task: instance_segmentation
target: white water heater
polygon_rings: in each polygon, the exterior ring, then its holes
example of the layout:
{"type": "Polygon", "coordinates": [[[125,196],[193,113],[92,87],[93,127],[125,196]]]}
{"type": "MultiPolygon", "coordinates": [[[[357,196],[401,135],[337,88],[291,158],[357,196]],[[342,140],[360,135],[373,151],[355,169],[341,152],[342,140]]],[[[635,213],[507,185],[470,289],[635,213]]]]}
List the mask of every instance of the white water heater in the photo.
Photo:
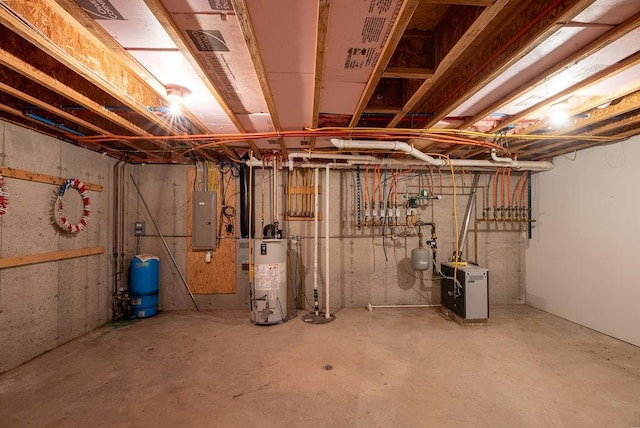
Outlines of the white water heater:
{"type": "Polygon", "coordinates": [[[286,321],[287,313],[287,241],[283,239],[259,239],[254,241],[253,256],[253,279],[251,289],[251,323],[262,325],[270,325],[286,321]]]}

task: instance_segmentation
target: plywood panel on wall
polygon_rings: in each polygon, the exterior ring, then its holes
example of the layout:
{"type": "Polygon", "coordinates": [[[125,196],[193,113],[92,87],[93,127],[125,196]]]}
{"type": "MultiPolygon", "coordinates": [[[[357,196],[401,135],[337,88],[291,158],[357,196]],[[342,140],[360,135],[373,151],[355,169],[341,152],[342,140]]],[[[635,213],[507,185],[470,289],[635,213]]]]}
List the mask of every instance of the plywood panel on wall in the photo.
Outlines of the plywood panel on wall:
{"type": "MultiPolygon", "coordinates": [[[[213,252],[210,264],[205,261],[205,251],[192,251],[192,214],[191,205],[195,176],[195,168],[188,168],[187,220],[187,229],[188,233],[187,244],[187,279],[193,294],[236,294],[235,266],[236,260],[236,243],[232,236],[227,239],[219,239],[217,249],[213,252]]],[[[235,181],[225,182],[227,195],[235,195],[235,181]]],[[[217,223],[220,221],[219,215],[222,205],[222,199],[218,191],[216,212],[218,213],[217,223]]],[[[231,198],[228,205],[235,207],[235,198],[231,198]]],[[[226,237],[227,233],[223,228],[222,235],[226,237]]],[[[219,183],[220,174],[216,170],[219,183]]]]}

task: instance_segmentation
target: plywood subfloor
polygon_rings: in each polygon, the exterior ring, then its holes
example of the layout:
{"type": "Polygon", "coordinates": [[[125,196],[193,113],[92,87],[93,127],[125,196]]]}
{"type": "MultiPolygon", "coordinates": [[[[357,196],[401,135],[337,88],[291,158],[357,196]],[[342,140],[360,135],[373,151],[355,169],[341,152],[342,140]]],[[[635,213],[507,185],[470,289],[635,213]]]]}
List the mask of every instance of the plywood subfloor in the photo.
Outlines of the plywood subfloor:
{"type": "Polygon", "coordinates": [[[277,326],[252,326],[247,311],[164,312],[153,318],[117,326],[107,325],[0,376],[0,426],[111,426],[267,427],[290,426],[348,427],[496,426],[640,426],[640,349],[526,306],[492,307],[491,326],[462,327],[428,309],[345,309],[337,312],[335,322],[325,325],[307,325],[299,317],[277,326]]]}

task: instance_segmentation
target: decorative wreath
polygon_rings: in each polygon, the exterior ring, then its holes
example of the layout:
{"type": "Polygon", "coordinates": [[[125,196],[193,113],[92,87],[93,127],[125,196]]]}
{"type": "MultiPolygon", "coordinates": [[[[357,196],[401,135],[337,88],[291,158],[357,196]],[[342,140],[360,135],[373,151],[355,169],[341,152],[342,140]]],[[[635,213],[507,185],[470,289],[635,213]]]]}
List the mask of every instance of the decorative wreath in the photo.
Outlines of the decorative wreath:
{"type": "Polygon", "coordinates": [[[4,186],[4,178],[1,174],[0,177],[0,215],[4,215],[7,211],[8,199],[8,195],[9,195],[5,187],[4,186]]]}
{"type": "Polygon", "coordinates": [[[86,227],[91,210],[90,199],[85,184],[81,181],[72,177],[58,187],[56,191],[57,197],[57,204],[59,220],[54,222],[62,231],[73,234],[78,233],[86,227]],[[69,188],[73,188],[79,191],[83,201],[83,214],[82,218],[78,224],[71,224],[68,220],[65,214],[62,199],[65,193],[69,188]]]}

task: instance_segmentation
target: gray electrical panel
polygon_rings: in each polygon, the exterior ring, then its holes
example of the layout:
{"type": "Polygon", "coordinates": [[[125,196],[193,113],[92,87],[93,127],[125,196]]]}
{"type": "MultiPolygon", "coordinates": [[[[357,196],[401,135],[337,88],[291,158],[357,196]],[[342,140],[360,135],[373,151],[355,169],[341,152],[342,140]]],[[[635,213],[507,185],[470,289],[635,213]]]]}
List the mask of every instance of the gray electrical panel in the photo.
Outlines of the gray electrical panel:
{"type": "Polygon", "coordinates": [[[196,191],[192,193],[192,250],[215,250],[217,241],[216,206],[216,192],[200,191],[196,191]]]}

